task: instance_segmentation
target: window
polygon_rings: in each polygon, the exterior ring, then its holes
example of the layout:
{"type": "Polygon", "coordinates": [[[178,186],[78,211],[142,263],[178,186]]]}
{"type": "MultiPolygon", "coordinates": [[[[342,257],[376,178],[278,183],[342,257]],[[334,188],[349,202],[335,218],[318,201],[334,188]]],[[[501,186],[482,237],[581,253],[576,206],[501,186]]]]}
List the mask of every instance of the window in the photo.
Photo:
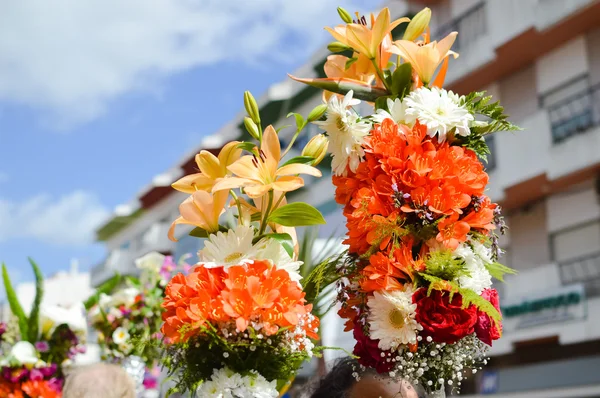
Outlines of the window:
{"type": "Polygon", "coordinates": [[[565,284],[582,283],[586,286],[586,291],[589,296],[600,295],[600,219],[555,233],[551,236],[552,252],[554,260],[558,263],[560,270],[562,282],[565,284]]]}
{"type": "Polygon", "coordinates": [[[455,51],[465,50],[472,42],[486,33],[485,1],[482,1],[469,9],[459,16],[453,19],[446,24],[437,29],[432,39],[440,40],[445,37],[450,33],[456,31],[460,32],[455,41],[452,48],[455,51]]]}

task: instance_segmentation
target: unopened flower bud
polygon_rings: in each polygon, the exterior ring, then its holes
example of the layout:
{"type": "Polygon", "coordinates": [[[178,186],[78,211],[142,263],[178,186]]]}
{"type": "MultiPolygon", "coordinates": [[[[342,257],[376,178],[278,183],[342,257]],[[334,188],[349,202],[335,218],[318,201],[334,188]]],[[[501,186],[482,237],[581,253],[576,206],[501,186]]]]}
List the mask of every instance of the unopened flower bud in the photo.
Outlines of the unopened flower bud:
{"type": "Polygon", "coordinates": [[[339,7],[338,6],[337,10],[340,17],[345,23],[352,23],[352,18],[349,12],[344,9],[345,8],[339,7]]]}
{"type": "Polygon", "coordinates": [[[260,116],[258,106],[253,96],[249,91],[244,91],[244,105],[247,113],[254,123],[258,125],[260,122],[260,116]]]}
{"type": "Polygon", "coordinates": [[[333,53],[337,53],[352,49],[351,48],[351,47],[345,44],[338,41],[333,41],[335,42],[332,42],[327,46],[328,50],[332,52],[333,53]]]}
{"type": "Polygon", "coordinates": [[[418,13],[415,16],[410,22],[407,27],[403,36],[403,40],[413,41],[419,37],[428,26],[430,22],[431,16],[431,10],[426,7],[418,13]]]}
{"type": "Polygon", "coordinates": [[[307,119],[308,122],[313,122],[320,119],[324,114],[327,110],[327,104],[321,104],[316,107],[308,114],[307,119]]]}
{"type": "Polygon", "coordinates": [[[255,139],[259,140],[259,131],[257,126],[255,122],[249,117],[244,117],[244,125],[249,134],[255,139]]]}
{"type": "Polygon", "coordinates": [[[323,133],[315,136],[307,143],[302,152],[301,156],[306,156],[313,157],[312,165],[316,166],[322,161],[325,156],[327,152],[329,142],[327,137],[323,133]]]}

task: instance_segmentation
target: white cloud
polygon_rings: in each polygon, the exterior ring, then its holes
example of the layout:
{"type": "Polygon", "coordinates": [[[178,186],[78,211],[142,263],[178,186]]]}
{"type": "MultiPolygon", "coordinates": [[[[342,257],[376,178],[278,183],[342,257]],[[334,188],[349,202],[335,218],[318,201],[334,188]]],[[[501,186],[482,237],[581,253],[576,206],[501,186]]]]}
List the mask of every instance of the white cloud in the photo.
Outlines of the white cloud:
{"type": "Polygon", "coordinates": [[[23,238],[36,239],[42,242],[59,245],[72,246],[84,245],[93,241],[93,233],[96,227],[108,217],[109,211],[100,202],[96,195],[85,191],[75,191],[58,198],[54,198],[49,195],[41,194],[30,198],[24,201],[11,201],[0,199],[0,242],[15,238],[23,238]]]}
{"type": "Polygon", "coordinates": [[[0,27],[0,100],[23,104],[51,112],[57,121],[70,125],[90,120],[105,112],[110,101],[128,92],[144,90],[152,91],[165,76],[194,67],[213,64],[226,60],[255,65],[291,57],[307,59],[324,37],[322,26],[339,22],[335,8],[340,3],[354,10],[355,4],[366,0],[227,0],[90,0],[20,1],[0,0],[3,18],[0,27]],[[291,37],[303,44],[291,49],[285,47],[291,37]]]}

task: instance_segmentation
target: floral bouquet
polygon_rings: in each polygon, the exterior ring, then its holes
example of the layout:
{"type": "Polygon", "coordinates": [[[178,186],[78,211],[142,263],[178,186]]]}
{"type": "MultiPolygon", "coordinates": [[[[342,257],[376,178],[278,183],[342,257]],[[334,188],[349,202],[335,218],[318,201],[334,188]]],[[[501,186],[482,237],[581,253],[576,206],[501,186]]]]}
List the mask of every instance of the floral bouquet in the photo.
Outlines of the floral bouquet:
{"type": "Polygon", "coordinates": [[[89,317],[92,327],[98,332],[98,341],[102,349],[103,359],[115,362],[119,362],[130,356],[139,356],[149,369],[154,367],[160,356],[160,347],[158,343],[162,337],[160,330],[162,322],[161,315],[163,311],[161,306],[165,287],[173,272],[185,264],[176,265],[171,256],[165,256],[156,252],[152,252],[136,260],[136,265],[141,271],[140,278],[126,277],[124,287],[115,290],[121,279],[118,275],[106,284],[111,288],[104,286],[100,288],[95,300],[90,305],[89,317]]]}
{"type": "Polygon", "coordinates": [[[348,255],[339,270],[343,277],[339,282],[340,316],[347,319],[346,330],[352,330],[356,341],[354,352],[362,366],[418,383],[431,393],[443,394],[446,385],[459,389],[468,369],[476,369],[485,362],[486,347],[501,336],[502,329],[497,290],[492,288],[492,276],[498,279],[511,270],[497,262],[500,253],[497,232],[503,233],[505,228],[500,209],[484,192],[489,179],[481,160],[489,152],[484,137],[496,131],[517,130],[507,119],[502,107],[480,92],[460,96],[442,88],[450,57],[459,56],[450,49],[457,35],[454,31],[438,42],[430,40],[428,24],[432,13],[427,8],[416,15],[405,28],[402,40],[392,41],[391,31],[410,20],[405,17],[391,22],[389,9],[383,9],[377,16],[353,18],[340,7],[339,12],[345,24],[327,30],[338,40],[329,46],[330,51],[346,53],[329,56],[325,65],[326,79],[296,79],[324,90],[328,103],[326,120],[316,122],[326,131],[330,144],[336,201],[343,206],[348,228],[348,255]],[[374,103],[375,113],[363,118],[352,109],[361,99],[374,103]]]}
{"type": "Polygon", "coordinates": [[[196,391],[200,397],[277,397],[281,389],[295,374],[302,362],[310,358],[317,349],[311,339],[317,339],[319,319],[311,313],[314,294],[303,291],[303,285],[313,288],[323,279],[312,274],[301,280],[295,227],[322,224],[324,219],[317,209],[305,203],[288,203],[285,194],[304,186],[300,173],[320,178],[321,172],[315,167],[325,156],[327,140],[310,140],[301,155],[282,161],[307,123],[319,119],[325,111],[325,106],[319,106],[309,114],[307,120],[295,113],[296,130],[287,148],[282,150],[277,130],[272,125],[262,129],[258,107],[250,93],[245,93],[245,104],[248,115],[244,123],[254,142],[231,142],[225,145],[217,156],[204,150],[195,157],[200,173],[184,177],[172,185],[175,189],[192,195],[179,206],[181,216],[172,225],[170,236],[174,240],[174,229],[177,224],[187,224],[195,227],[189,235],[205,238],[204,248],[198,252],[199,262],[189,275],[178,274],[169,283],[166,290],[163,332],[167,338],[166,364],[177,383],[177,391],[196,391]],[[228,215],[230,221],[228,229],[223,224],[228,215]]]}
{"type": "Polygon", "coordinates": [[[14,322],[7,324],[0,324],[0,397],[46,398],[60,397],[65,373],[77,354],[85,352],[85,339],[87,328],[83,305],[77,305],[69,309],[42,305],[43,291],[43,277],[37,265],[30,259],[36,279],[36,293],[31,313],[27,316],[17,298],[5,266],[3,266],[3,279],[14,322]]]}

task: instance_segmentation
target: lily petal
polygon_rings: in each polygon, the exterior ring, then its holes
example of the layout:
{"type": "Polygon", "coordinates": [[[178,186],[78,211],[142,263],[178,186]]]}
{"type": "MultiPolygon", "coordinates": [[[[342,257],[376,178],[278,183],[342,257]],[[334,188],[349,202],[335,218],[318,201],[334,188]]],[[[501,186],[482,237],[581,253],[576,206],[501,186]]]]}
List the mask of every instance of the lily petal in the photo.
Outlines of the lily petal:
{"type": "Polygon", "coordinates": [[[176,225],[181,224],[193,225],[193,224],[187,221],[182,217],[178,217],[175,221],[173,221],[169,229],[168,234],[168,238],[172,241],[176,242],[179,241],[175,238],[174,234],[176,225]]]}
{"type": "Polygon", "coordinates": [[[321,177],[322,173],[316,168],[312,166],[306,164],[302,164],[294,163],[296,164],[291,164],[283,166],[276,171],[276,176],[282,176],[302,174],[306,174],[311,175],[317,177],[321,177]]]}
{"type": "Polygon", "coordinates": [[[225,177],[216,182],[212,190],[213,193],[226,190],[226,191],[244,186],[246,184],[251,181],[245,178],[231,177],[225,177]]]}
{"type": "MultiPolygon", "coordinates": [[[[446,56],[455,41],[458,34],[457,32],[452,32],[449,34],[443,39],[438,42],[436,46],[441,58],[446,56]]],[[[458,56],[456,54],[455,58],[458,56]]]]}
{"type": "Polygon", "coordinates": [[[295,190],[304,186],[304,180],[300,177],[289,176],[285,176],[280,178],[272,184],[273,188],[278,191],[287,192],[295,190]]]}
{"type": "Polygon", "coordinates": [[[275,172],[279,163],[281,156],[281,148],[279,139],[277,133],[271,124],[264,131],[262,140],[261,149],[266,157],[265,163],[268,169],[269,174],[273,175],[275,172]]]}
{"type": "Polygon", "coordinates": [[[240,142],[238,141],[231,141],[224,146],[219,153],[218,158],[222,169],[226,172],[226,168],[233,163],[239,159],[242,153],[242,149],[237,147],[240,142]]]}
{"type": "Polygon", "coordinates": [[[220,164],[218,158],[210,152],[203,149],[199,154],[196,155],[195,160],[201,172],[205,175],[213,179],[217,178],[222,177],[220,164]]]}
{"type": "Polygon", "coordinates": [[[228,170],[237,176],[242,178],[254,180],[260,180],[260,175],[258,167],[256,165],[256,161],[253,156],[247,155],[242,157],[228,167],[228,170]]]}
{"type": "Polygon", "coordinates": [[[214,181],[210,178],[200,173],[192,174],[183,177],[178,180],[171,185],[175,190],[182,192],[191,194],[197,190],[203,190],[210,191],[212,187],[214,181]]]}
{"type": "Polygon", "coordinates": [[[273,187],[274,184],[264,185],[260,184],[257,184],[253,185],[246,186],[243,191],[251,198],[256,198],[261,197],[268,193],[273,187]]]}

